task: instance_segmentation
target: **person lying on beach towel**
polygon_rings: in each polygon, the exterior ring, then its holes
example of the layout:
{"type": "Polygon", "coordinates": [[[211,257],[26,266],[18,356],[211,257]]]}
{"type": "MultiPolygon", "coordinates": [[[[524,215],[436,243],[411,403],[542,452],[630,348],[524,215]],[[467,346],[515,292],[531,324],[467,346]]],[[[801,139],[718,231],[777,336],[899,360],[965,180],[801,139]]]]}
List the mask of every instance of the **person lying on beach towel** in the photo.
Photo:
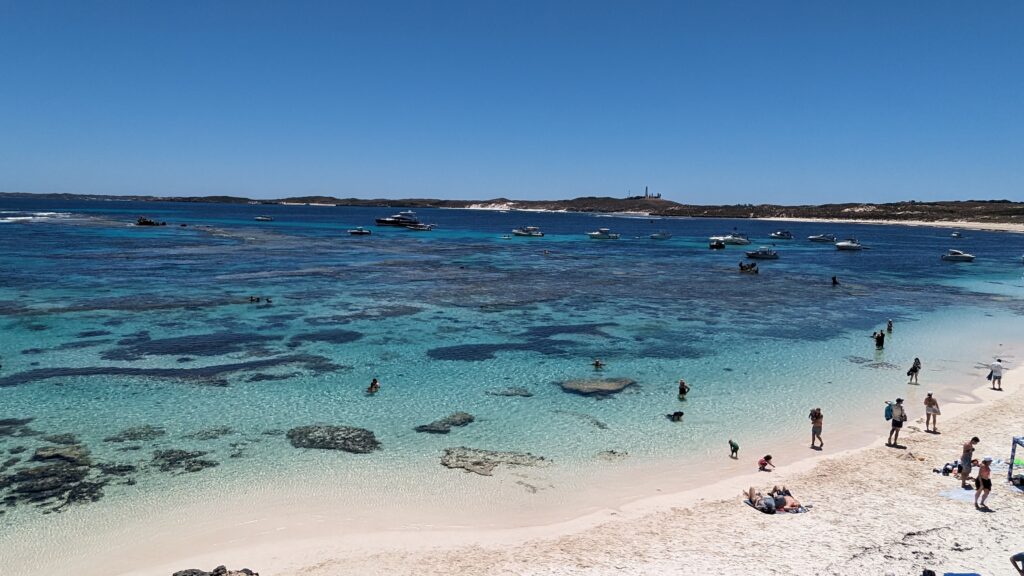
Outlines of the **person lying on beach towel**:
{"type": "Polygon", "coordinates": [[[777,512],[784,512],[795,513],[806,512],[810,505],[806,506],[802,506],[785,487],[780,488],[776,486],[766,494],[756,491],[751,485],[746,494],[747,498],[744,502],[765,514],[774,514],[777,512]]]}

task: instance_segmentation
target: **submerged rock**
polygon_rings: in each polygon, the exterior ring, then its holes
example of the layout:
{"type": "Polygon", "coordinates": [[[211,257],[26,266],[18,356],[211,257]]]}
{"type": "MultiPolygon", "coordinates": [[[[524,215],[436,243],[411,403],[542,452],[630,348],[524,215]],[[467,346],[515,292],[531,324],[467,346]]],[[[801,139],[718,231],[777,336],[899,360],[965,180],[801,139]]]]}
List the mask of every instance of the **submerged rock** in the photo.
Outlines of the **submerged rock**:
{"type": "Polygon", "coordinates": [[[44,461],[61,460],[75,466],[89,466],[91,462],[90,454],[88,449],[81,445],[78,444],[74,445],[50,446],[37,448],[31,459],[34,461],[44,461]]]}
{"type": "Polygon", "coordinates": [[[106,463],[100,463],[96,466],[103,474],[115,476],[124,476],[134,472],[138,469],[136,466],[128,464],[106,463]]]}
{"type": "Polygon", "coordinates": [[[89,473],[89,468],[82,466],[75,466],[63,461],[22,469],[4,478],[4,483],[10,486],[12,493],[3,500],[9,505],[16,505],[20,503],[29,503],[44,506],[54,506],[51,510],[58,511],[73,503],[97,501],[102,497],[105,482],[85,480],[89,473]]]}
{"type": "Polygon", "coordinates": [[[462,427],[472,423],[475,419],[473,416],[465,412],[456,412],[442,419],[437,420],[429,424],[417,426],[414,430],[417,432],[448,434],[452,427],[462,427]]]}
{"type": "Polygon", "coordinates": [[[487,476],[491,476],[498,465],[521,466],[529,466],[534,467],[547,465],[551,462],[542,457],[533,455],[529,453],[494,451],[464,447],[446,448],[441,458],[441,464],[450,469],[460,468],[473,473],[487,476]]]}
{"type": "Polygon", "coordinates": [[[166,434],[164,428],[147,425],[143,425],[126,429],[114,435],[104,438],[104,442],[115,442],[144,441],[153,440],[166,434]]]}
{"type": "Polygon", "coordinates": [[[531,397],[534,395],[528,389],[521,387],[510,387],[504,389],[487,391],[487,394],[496,396],[517,397],[531,397]]]}
{"type": "Polygon", "coordinates": [[[588,396],[609,396],[620,392],[628,387],[637,386],[637,381],[627,378],[593,378],[591,379],[577,379],[564,381],[558,383],[562,390],[571,393],[588,396]]]}
{"type": "Polygon", "coordinates": [[[232,428],[225,426],[219,426],[200,430],[192,434],[187,435],[184,437],[198,440],[212,440],[218,438],[235,433],[232,428]]]}
{"type": "Polygon", "coordinates": [[[218,462],[199,458],[209,453],[204,451],[187,451],[178,449],[154,450],[152,462],[162,471],[167,472],[197,472],[206,468],[218,466],[218,462]]]}
{"type": "Polygon", "coordinates": [[[606,450],[598,453],[596,457],[602,460],[611,462],[615,461],[619,461],[624,459],[628,457],[628,452],[624,451],[612,450],[606,450]]]}
{"type": "Polygon", "coordinates": [[[338,450],[354,453],[368,453],[379,448],[380,444],[373,432],[365,429],[345,426],[323,425],[310,425],[290,429],[287,433],[287,437],[294,447],[299,448],[338,450]]]}
{"type": "Polygon", "coordinates": [[[40,433],[27,426],[35,418],[2,418],[0,421],[0,437],[21,437],[37,435],[40,433]]]}
{"type": "Polygon", "coordinates": [[[52,443],[69,445],[72,444],[78,444],[79,442],[76,436],[70,433],[64,433],[62,434],[56,434],[43,436],[42,440],[52,443]]]}

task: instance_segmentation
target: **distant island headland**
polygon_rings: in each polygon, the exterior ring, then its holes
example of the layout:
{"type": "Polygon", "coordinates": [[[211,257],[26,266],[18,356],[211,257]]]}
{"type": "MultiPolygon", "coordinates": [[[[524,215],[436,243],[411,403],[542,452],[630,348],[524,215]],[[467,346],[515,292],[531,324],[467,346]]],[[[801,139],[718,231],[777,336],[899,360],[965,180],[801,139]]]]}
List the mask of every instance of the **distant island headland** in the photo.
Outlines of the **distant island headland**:
{"type": "Polygon", "coordinates": [[[331,196],[309,196],[274,199],[254,199],[232,196],[210,196],[192,197],[133,195],[120,196],[87,194],[0,192],[0,198],[40,198],[76,200],[210,203],[243,204],[383,207],[392,208],[438,208],[644,214],[652,216],[769,219],[795,219],[956,223],[963,222],[1024,225],[1024,203],[1007,200],[921,201],[905,201],[889,203],[833,203],[817,205],[737,204],[730,205],[686,204],[664,199],[656,195],[635,196],[626,198],[602,197],[581,197],[563,200],[514,200],[503,198],[484,200],[384,199],[339,198],[331,196]]]}

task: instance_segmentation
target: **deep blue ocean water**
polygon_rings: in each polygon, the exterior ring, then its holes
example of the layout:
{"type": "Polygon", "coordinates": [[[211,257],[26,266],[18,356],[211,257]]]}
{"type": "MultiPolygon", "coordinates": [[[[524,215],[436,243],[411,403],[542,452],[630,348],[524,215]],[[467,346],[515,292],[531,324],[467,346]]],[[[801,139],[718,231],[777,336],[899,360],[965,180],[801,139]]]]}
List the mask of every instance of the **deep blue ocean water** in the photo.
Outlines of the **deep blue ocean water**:
{"type": "MultiPolygon", "coordinates": [[[[922,393],[906,387],[904,372],[917,355],[928,370],[979,371],[1005,341],[1024,341],[1023,235],[974,231],[952,240],[952,228],[634,217],[468,210],[418,210],[421,219],[439,225],[432,233],[373,227],[373,219],[399,211],[385,208],[67,201],[2,198],[0,207],[0,418],[34,418],[30,426],[44,434],[73,433],[90,449],[94,460],[138,465],[133,484],[109,484],[103,498],[116,502],[229,477],[239,470],[261,469],[273,474],[331,475],[342,469],[368,474],[464,474],[439,467],[440,452],[450,445],[532,452],[585,479],[604,450],[627,452],[631,463],[670,458],[692,463],[717,455],[730,437],[755,451],[803,439],[807,409],[822,405],[832,425],[878,412],[883,399],[922,393]],[[282,431],[315,422],[372,429],[383,448],[367,456],[292,449],[282,431]],[[757,277],[736,272],[744,247],[708,251],[706,237],[736,228],[765,245],[772,229],[789,228],[798,239],[774,242],[782,258],[763,263],[757,277]],[[163,447],[203,451],[220,466],[189,474],[164,474],[151,464],[152,451],[163,447]],[[639,385],[607,400],[567,394],[556,382],[591,377],[631,377],[639,385]],[[416,433],[413,428],[457,411],[471,412],[477,421],[445,436],[416,433]],[[166,433],[131,450],[103,439],[131,426],[160,426],[166,433]],[[851,254],[804,238],[825,232],[857,237],[871,249],[851,254]],[[941,262],[940,254],[954,246],[979,256],[971,265],[941,262]],[[868,336],[892,317],[897,328],[879,353],[868,336]],[[541,226],[544,239],[500,237],[519,225],[541,226]],[[593,241],[583,234],[602,226],[623,234],[620,241],[593,241]],[[197,430],[226,425],[231,433],[209,441],[191,437],[197,430]],[[679,377],[694,386],[686,403],[675,399],[679,377]],[[529,398],[489,394],[512,386],[529,389],[529,398]],[[138,215],[168,222],[164,227],[134,227],[138,215]],[[350,237],[345,230],[360,224],[374,230],[371,237],[350,237]],[[383,390],[372,398],[363,393],[371,378],[379,378],[383,390]],[[668,423],[665,413],[685,410],[683,424],[668,423]],[[675,234],[668,242],[646,238],[659,229],[675,234]],[[608,365],[598,374],[589,363],[598,356],[608,365]],[[249,296],[272,297],[272,304],[249,302],[249,296]],[[274,222],[253,221],[264,213],[274,222]]],[[[37,436],[0,438],[0,449],[34,448],[47,444],[37,436]]],[[[980,384],[964,378],[961,393],[980,384]]],[[[8,524],[28,512],[0,516],[8,524]]]]}

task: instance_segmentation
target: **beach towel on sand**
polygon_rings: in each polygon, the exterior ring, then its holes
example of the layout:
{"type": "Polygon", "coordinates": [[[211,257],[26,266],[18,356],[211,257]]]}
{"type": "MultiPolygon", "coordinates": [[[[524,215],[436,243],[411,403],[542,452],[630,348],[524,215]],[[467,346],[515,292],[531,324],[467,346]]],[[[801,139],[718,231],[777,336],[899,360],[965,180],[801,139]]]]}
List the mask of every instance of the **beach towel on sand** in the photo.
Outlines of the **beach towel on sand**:
{"type": "MultiPolygon", "coordinates": [[[[778,513],[803,513],[808,512],[813,505],[812,504],[808,504],[794,510],[785,511],[777,510],[778,513]]],[[[757,509],[754,504],[748,499],[743,499],[744,503],[753,508],[757,509]]]]}

